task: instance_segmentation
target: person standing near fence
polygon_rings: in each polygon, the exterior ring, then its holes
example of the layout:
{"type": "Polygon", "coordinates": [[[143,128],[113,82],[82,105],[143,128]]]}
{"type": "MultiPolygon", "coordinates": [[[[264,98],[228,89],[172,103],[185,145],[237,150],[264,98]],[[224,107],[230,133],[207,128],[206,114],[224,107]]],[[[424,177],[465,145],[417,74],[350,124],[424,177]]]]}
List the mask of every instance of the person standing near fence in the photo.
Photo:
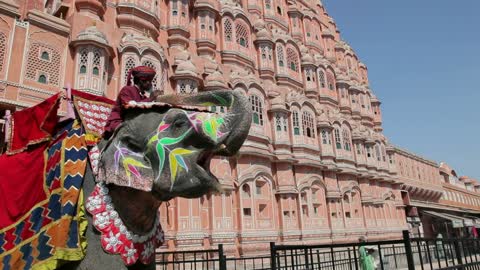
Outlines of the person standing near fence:
{"type": "Polygon", "coordinates": [[[360,258],[360,265],[362,270],[375,270],[376,268],[373,256],[367,252],[367,250],[365,246],[366,238],[362,236],[362,237],[359,238],[359,241],[361,244],[359,248],[360,258]]]}

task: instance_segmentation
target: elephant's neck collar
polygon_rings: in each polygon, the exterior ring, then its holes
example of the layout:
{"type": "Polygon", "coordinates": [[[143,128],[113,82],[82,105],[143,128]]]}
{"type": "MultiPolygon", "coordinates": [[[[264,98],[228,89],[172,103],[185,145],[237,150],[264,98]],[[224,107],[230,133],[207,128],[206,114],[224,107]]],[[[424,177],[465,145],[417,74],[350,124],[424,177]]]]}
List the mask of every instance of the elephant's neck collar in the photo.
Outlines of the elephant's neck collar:
{"type": "Polygon", "coordinates": [[[119,254],[126,265],[130,265],[134,264],[139,260],[144,264],[148,264],[153,261],[155,253],[155,249],[161,245],[164,241],[164,234],[160,225],[158,213],[152,230],[148,233],[140,236],[133,233],[128,230],[114,208],[111,198],[108,194],[108,189],[104,183],[97,183],[94,190],[86,200],[86,209],[93,217],[93,225],[101,234],[101,245],[106,252],[112,254],[119,254]]]}

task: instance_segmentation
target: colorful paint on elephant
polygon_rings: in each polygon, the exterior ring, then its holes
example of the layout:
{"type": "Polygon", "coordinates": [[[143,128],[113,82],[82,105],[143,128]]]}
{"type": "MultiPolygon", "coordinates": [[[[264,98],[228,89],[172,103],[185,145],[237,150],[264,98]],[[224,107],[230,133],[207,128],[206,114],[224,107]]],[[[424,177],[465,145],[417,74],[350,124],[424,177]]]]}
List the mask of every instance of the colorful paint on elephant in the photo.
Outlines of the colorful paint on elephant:
{"type": "Polygon", "coordinates": [[[224,122],[224,118],[211,113],[191,112],[183,111],[188,118],[192,126],[192,127],[179,136],[174,138],[170,137],[163,137],[162,139],[161,133],[167,130],[171,125],[162,120],[157,129],[157,133],[149,139],[148,145],[155,144],[155,148],[158,156],[159,164],[157,179],[160,177],[163,170],[166,158],[166,151],[168,155],[170,174],[172,184],[172,188],[179,171],[183,169],[188,172],[189,168],[187,163],[185,161],[184,156],[194,153],[195,151],[179,147],[177,148],[170,147],[179,143],[193,130],[198,133],[202,130],[204,134],[208,135],[215,143],[224,134],[218,129],[224,122]]]}
{"type": "Polygon", "coordinates": [[[186,131],[181,135],[175,138],[169,137],[161,137],[161,133],[165,131],[170,125],[162,121],[159,125],[157,129],[157,134],[151,137],[148,143],[149,147],[153,144],[155,144],[155,148],[158,156],[159,167],[158,172],[157,179],[161,176],[164,166],[166,158],[166,152],[168,152],[170,174],[171,178],[172,186],[180,169],[183,169],[188,172],[188,167],[183,156],[188,155],[194,153],[194,151],[179,147],[180,148],[172,148],[170,147],[182,141],[192,130],[192,127],[186,131]]]}
{"type": "Polygon", "coordinates": [[[196,132],[199,132],[198,127],[201,127],[203,132],[211,138],[215,142],[224,135],[218,128],[225,122],[224,118],[218,115],[211,113],[206,113],[194,112],[190,113],[184,112],[186,113],[196,132]]]}
{"type": "MultiPolygon", "coordinates": [[[[144,164],[141,160],[143,160],[144,156],[143,154],[137,153],[134,152],[125,147],[121,147],[121,144],[114,145],[117,149],[114,155],[114,162],[115,174],[119,173],[120,162],[123,167],[128,181],[128,186],[133,186],[132,179],[132,175],[139,180],[143,180],[139,168],[151,169],[150,166],[144,164]]],[[[144,180],[147,181],[149,180],[144,180]]]]}

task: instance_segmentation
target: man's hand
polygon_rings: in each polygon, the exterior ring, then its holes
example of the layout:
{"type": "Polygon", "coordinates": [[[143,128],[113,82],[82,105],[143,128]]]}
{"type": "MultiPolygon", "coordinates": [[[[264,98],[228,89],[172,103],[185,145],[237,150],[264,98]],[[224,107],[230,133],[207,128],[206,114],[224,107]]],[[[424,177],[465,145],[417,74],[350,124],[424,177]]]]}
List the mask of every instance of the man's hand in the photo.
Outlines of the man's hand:
{"type": "Polygon", "coordinates": [[[154,90],[151,94],[152,100],[155,101],[159,95],[160,96],[162,93],[162,91],[158,89],[154,90]]]}

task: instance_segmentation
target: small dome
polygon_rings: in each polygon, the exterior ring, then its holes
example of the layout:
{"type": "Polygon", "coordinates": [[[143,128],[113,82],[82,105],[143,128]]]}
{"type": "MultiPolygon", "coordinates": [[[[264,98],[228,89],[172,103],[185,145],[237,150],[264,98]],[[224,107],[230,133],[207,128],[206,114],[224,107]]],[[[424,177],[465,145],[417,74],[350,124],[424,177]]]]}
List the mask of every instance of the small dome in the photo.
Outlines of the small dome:
{"type": "Polygon", "coordinates": [[[271,106],[272,110],[279,110],[281,111],[286,110],[285,102],[284,97],[284,96],[280,94],[271,100],[271,106]]]}
{"type": "Polygon", "coordinates": [[[260,19],[258,19],[254,22],[253,27],[256,29],[261,30],[259,29],[263,29],[265,28],[265,24],[264,20],[260,19]]]}
{"type": "Polygon", "coordinates": [[[81,32],[77,35],[77,40],[92,40],[108,46],[109,44],[106,35],[98,30],[95,25],[87,28],[81,32]]]}
{"type": "Polygon", "coordinates": [[[175,65],[179,65],[183,62],[188,60],[190,57],[190,53],[187,51],[183,49],[184,50],[178,51],[178,52],[174,54],[174,63],[175,65]]]}
{"type": "Polygon", "coordinates": [[[326,113],[324,112],[323,111],[317,119],[317,127],[327,127],[327,128],[331,127],[331,125],[329,121],[329,119],[326,113]]]}
{"type": "Polygon", "coordinates": [[[325,35],[334,36],[331,30],[327,28],[325,29],[323,34],[325,35]]]}
{"type": "Polygon", "coordinates": [[[256,33],[257,39],[271,39],[272,37],[271,33],[265,28],[261,29],[256,33]]]}
{"type": "Polygon", "coordinates": [[[303,54],[301,58],[302,64],[313,64],[314,62],[313,57],[308,53],[304,54],[303,54]]]}
{"type": "Polygon", "coordinates": [[[190,59],[183,61],[177,66],[177,67],[175,71],[175,75],[188,75],[192,76],[197,77],[198,71],[197,73],[197,69],[190,59]]]}
{"type": "Polygon", "coordinates": [[[212,73],[213,74],[208,75],[205,80],[205,86],[208,87],[216,87],[227,88],[223,75],[220,71],[216,70],[212,73]]]}
{"type": "Polygon", "coordinates": [[[377,97],[372,93],[371,94],[371,98],[370,99],[372,103],[379,103],[379,101],[377,97]]]}

